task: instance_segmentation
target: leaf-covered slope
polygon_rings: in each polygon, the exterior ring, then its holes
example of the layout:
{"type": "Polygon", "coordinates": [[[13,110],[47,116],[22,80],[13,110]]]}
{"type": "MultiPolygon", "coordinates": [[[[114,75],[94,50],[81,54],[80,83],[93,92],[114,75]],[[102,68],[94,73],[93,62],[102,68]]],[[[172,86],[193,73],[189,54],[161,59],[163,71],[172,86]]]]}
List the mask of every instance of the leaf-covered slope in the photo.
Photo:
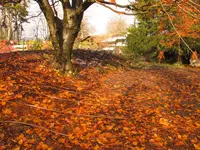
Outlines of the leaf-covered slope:
{"type": "Polygon", "coordinates": [[[74,63],[80,70],[79,74],[75,77],[65,77],[61,76],[48,65],[43,53],[29,52],[23,52],[6,54],[0,55],[0,149],[73,149],[199,149],[200,145],[200,79],[200,71],[192,68],[177,69],[171,68],[157,68],[145,70],[141,69],[123,69],[124,61],[107,53],[86,51],[75,51],[74,56],[74,63]],[[115,65],[120,67],[114,67],[115,65]]]}

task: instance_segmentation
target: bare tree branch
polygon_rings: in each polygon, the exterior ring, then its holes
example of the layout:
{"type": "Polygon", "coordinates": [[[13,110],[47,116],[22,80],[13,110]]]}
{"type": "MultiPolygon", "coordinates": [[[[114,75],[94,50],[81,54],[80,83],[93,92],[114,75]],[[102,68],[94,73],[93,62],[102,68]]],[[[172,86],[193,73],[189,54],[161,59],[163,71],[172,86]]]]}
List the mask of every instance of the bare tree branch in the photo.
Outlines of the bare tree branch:
{"type": "Polygon", "coordinates": [[[126,9],[131,11],[138,10],[139,10],[135,5],[131,4],[131,1],[129,5],[122,5],[115,3],[111,3],[107,1],[97,0],[85,0],[82,4],[82,5],[84,9],[85,10],[91,6],[92,4],[97,3],[101,3],[103,5],[104,4],[105,5],[106,4],[112,6],[116,6],[117,7],[126,9]]]}
{"type": "Polygon", "coordinates": [[[189,2],[199,7],[200,7],[200,4],[198,4],[191,0],[189,0],[189,2]]]}
{"type": "Polygon", "coordinates": [[[0,0],[0,5],[4,5],[9,3],[13,3],[16,4],[21,2],[21,0],[0,0]]]}
{"type": "Polygon", "coordinates": [[[163,10],[166,14],[167,15],[170,22],[175,31],[179,37],[190,51],[193,53],[193,51],[192,50],[189,46],[185,41],[177,30],[172,20],[172,19],[169,14],[166,10],[161,0],[159,0],[162,8],[163,10]]]}
{"type": "Polygon", "coordinates": [[[71,8],[71,6],[69,0],[61,0],[63,7],[64,8],[71,8]]]}
{"type": "Polygon", "coordinates": [[[52,0],[52,4],[51,5],[55,14],[56,18],[58,15],[58,13],[55,7],[57,7],[54,5],[60,1],[56,1],[52,0]]]}
{"type": "MultiPolygon", "coordinates": [[[[150,4],[143,5],[139,7],[137,7],[134,5],[138,3],[129,2],[131,3],[128,5],[121,5],[113,3],[107,2],[108,1],[95,0],[95,2],[109,9],[114,12],[121,14],[127,15],[131,15],[144,14],[149,12],[152,8],[156,8],[160,6],[159,3],[154,4],[148,3],[150,4]],[[125,8],[125,11],[118,11],[115,9],[109,6],[115,6],[121,8],[125,8]],[[131,11],[135,13],[129,13],[126,11],[131,11]]],[[[164,6],[166,6],[165,4],[164,6]]],[[[171,9],[170,7],[169,9],[171,9]]]]}
{"type": "Polygon", "coordinates": [[[199,9],[192,4],[188,2],[187,3],[187,4],[194,8],[196,11],[200,13],[200,9],[199,9]]]}
{"type": "Polygon", "coordinates": [[[25,19],[27,19],[27,20],[38,17],[42,14],[42,11],[40,12],[36,15],[31,16],[25,19]]]}
{"type": "Polygon", "coordinates": [[[89,0],[87,0],[83,2],[82,5],[82,11],[84,11],[88,9],[91,5],[95,3],[95,0],[90,0],[92,1],[89,0]]]}
{"type": "Polygon", "coordinates": [[[193,18],[200,19],[200,18],[199,18],[188,11],[184,9],[178,4],[178,7],[184,12],[189,15],[193,17],[193,18]]]}
{"type": "Polygon", "coordinates": [[[139,13],[128,13],[124,11],[118,11],[107,5],[98,1],[95,2],[109,9],[114,12],[119,14],[130,15],[137,15],[139,13]]]}
{"type": "Polygon", "coordinates": [[[129,2],[131,3],[128,5],[122,5],[115,3],[111,3],[107,1],[96,0],[96,2],[97,2],[101,3],[115,6],[120,8],[124,8],[134,11],[135,10],[139,10],[139,8],[137,8],[134,4],[133,6],[133,2],[129,2]]]}

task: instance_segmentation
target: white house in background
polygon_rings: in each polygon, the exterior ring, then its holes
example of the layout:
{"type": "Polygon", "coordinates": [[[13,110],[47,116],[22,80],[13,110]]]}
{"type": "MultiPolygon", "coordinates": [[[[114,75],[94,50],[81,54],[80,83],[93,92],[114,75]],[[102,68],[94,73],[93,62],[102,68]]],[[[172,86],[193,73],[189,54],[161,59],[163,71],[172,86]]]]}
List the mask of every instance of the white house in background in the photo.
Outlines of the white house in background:
{"type": "Polygon", "coordinates": [[[109,38],[102,41],[101,42],[102,46],[103,44],[103,50],[114,51],[117,53],[121,53],[121,48],[125,46],[126,38],[126,36],[113,36],[109,38]]]}

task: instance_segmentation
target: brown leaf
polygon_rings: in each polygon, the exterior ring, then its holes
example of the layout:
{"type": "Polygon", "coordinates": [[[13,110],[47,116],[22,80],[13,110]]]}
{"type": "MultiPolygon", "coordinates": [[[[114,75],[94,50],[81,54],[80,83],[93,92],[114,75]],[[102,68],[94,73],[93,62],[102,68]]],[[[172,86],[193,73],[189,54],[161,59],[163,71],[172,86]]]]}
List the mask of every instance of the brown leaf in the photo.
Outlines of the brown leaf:
{"type": "Polygon", "coordinates": [[[67,142],[69,141],[65,141],[64,145],[65,145],[66,148],[72,148],[72,146],[67,142]]]}
{"type": "Polygon", "coordinates": [[[184,144],[184,142],[182,141],[179,141],[175,142],[175,145],[178,146],[183,146],[184,144]]]}
{"type": "Polygon", "coordinates": [[[5,135],[2,133],[0,133],[0,139],[3,139],[5,135]]]}
{"type": "Polygon", "coordinates": [[[0,146],[0,150],[2,150],[6,149],[6,146],[0,146]]]}
{"type": "Polygon", "coordinates": [[[105,138],[104,134],[100,134],[97,139],[97,140],[100,144],[104,144],[108,142],[109,141],[105,138]]]}

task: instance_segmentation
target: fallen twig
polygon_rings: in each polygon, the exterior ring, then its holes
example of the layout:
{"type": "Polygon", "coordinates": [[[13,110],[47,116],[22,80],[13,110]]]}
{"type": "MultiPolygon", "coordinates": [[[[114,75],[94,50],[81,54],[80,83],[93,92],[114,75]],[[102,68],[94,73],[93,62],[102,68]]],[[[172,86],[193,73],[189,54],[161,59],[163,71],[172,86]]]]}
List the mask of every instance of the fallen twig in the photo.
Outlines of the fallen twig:
{"type": "Polygon", "coordinates": [[[0,121],[0,123],[9,123],[20,124],[33,127],[35,128],[39,128],[44,130],[48,130],[48,131],[58,135],[61,135],[67,137],[69,136],[63,133],[48,129],[42,126],[40,126],[33,124],[23,122],[15,121],[0,121]]]}
{"type": "Polygon", "coordinates": [[[128,120],[128,118],[118,118],[109,116],[97,115],[92,115],[80,114],[68,112],[64,112],[52,109],[49,109],[44,107],[27,104],[19,103],[17,104],[26,106],[40,109],[50,111],[56,112],[61,114],[65,114],[72,115],[79,117],[83,117],[96,118],[113,119],[111,120],[128,120]]]}

